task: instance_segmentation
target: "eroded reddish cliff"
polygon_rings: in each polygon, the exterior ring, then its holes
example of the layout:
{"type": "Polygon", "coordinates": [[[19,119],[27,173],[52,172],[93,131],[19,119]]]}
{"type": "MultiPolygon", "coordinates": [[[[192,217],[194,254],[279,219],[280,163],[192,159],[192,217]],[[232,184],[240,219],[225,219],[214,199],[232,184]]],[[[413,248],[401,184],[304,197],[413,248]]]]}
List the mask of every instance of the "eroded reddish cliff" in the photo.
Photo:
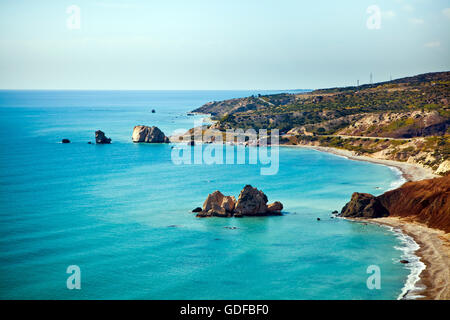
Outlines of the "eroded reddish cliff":
{"type": "Polygon", "coordinates": [[[440,229],[450,233],[450,174],[443,177],[412,182],[407,182],[397,189],[389,191],[377,197],[366,194],[361,194],[355,193],[352,197],[351,201],[345,205],[341,212],[341,216],[348,217],[352,217],[373,218],[387,216],[395,216],[409,219],[425,224],[430,227],[440,229]]]}

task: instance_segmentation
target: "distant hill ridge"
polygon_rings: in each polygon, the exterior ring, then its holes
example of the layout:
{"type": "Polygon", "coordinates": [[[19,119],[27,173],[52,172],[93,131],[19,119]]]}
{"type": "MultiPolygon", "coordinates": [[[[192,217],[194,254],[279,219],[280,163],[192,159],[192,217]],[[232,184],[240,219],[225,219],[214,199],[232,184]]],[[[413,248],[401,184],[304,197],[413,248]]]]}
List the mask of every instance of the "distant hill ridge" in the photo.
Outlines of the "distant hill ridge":
{"type": "Polygon", "coordinates": [[[279,129],[282,139],[281,143],[334,147],[350,150],[360,154],[375,156],[380,158],[418,163],[444,174],[450,168],[450,106],[450,71],[429,73],[383,82],[350,87],[320,89],[304,93],[286,93],[267,95],[260,95],[207,103],[193,112],[211,114],[215,123],[210,127],[222,131],[233,128],[252,129],[279,129]]]}

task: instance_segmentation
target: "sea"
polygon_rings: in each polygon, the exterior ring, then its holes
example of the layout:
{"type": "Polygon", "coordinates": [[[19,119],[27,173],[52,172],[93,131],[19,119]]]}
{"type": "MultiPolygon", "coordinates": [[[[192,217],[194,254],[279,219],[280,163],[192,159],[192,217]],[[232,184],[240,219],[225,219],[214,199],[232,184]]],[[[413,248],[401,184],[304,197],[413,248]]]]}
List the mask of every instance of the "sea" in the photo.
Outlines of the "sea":
{"type": "MultiPolygon", "coordinates": [[[[173,161],[174,144],[135,144],[131,139],[134,125],[158,126],[167,136],[178,130],[188,130],[205,116],[187,114],[207,102],[277,92],[273,91],[4,91],[0,92],[0,299],[397,299],[414,286],[418,274],[412,265],[404,265],[398,262],[406,257],[412,260],[416,244],[401,233],[377,225],[352,222],[332,216],[334,210],[340,211],[355,191],[378,195],[402,182],[401,174],[395,169],[378,164],[350,160],[346,158],[305,148],[280,147],[278,151],[278,171],[270,175],[261,174],[262,163],[177,163],[173,161]],[[202,205],[208,194],[216,190],[236,197],[247,183],[262,190],[271,202],[280,201],[284,204],[283,216],[234,218],[196,218],[191,209],[202,205]],[[102,130],[113,142],[108,145],[95,145],[95,130],[102,130]],[[69,139],[72,143],[62,144],[61,139],[69,139]]],[[[237,151],[238,146],[225,146],[226,150],[237,151]]]]}

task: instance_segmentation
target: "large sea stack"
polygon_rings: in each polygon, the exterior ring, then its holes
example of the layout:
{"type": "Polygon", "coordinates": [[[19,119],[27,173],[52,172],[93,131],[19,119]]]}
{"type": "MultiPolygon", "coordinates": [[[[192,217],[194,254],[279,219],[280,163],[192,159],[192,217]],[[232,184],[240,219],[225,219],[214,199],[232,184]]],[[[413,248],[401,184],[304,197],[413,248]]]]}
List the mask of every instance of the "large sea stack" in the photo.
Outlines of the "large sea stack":
{"type": "Polygon", "coordinates": [[[132,137],[132,141],[136,143],[170,143],[169,138],[165,136],[165,135],[158,127],[154,126],[150,127],[141,125],[137,126],[135,126],[133,132],[132,137]]]}
{"type": "Polygon", "coordinates": [[[368,194],[354,193],[350,201],[345,205],[340,214],[342,217],[350,217],[375,218],[389,216],[394,216],[404,218],[425,224],[430,227],[450,232],[450,174],[443,177],[412,182],[408,182],[396,189],[387,192],[377,197],[368,194]]]}
{"type": "Polygon", "coordinates": [[[250,185],[246,185],[242,191],[241,191],[237,201],[234,196],[225,196],[219,191],[215,191],[208,196],[203,205],[202,211],[198,212],[197,217],[229,217],[258,216],[281,215],[281,210],[283,209],[283,205],[277,201],[271,204],[267,205],[268,199],[264,193],[256,188],[254,188],[250,185]]]}

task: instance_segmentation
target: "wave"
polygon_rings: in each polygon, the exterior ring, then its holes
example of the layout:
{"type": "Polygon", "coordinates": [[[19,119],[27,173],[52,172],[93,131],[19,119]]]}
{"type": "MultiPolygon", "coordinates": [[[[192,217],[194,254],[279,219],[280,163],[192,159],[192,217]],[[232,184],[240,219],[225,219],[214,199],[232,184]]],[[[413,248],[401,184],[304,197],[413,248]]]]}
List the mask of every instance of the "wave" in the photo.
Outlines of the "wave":
{"type": "Polygon", "coordinates": [[[400,229],[389,226],[384,226],[394,233],[400,241],[402,245],[400,246],[395,246],[394,248],[402,252],[401,257],[402,260],[406,260],[410,263],[404,265],[406,268],[410,270],[410,272],[407,278],[400,294],[397,298],[397,300],[412,300],[424,297],[418,293],[424,289],[426,289],[423,286],[419,285],[420,275],[426,266],[415,253],[420,247],[414,240],[412,237],[402,232],[400,229]]]}
{"type": "Polygon", "coordinates": [[[403,175],[403,173],[399,168],[391,166],[388,166],[396,175],[397,176],[395,180],[391,182],[388,190],[385,191],[388,191],[393,190],[398,188],[406,182],[407,182],[407,180],[403,175]]]}

